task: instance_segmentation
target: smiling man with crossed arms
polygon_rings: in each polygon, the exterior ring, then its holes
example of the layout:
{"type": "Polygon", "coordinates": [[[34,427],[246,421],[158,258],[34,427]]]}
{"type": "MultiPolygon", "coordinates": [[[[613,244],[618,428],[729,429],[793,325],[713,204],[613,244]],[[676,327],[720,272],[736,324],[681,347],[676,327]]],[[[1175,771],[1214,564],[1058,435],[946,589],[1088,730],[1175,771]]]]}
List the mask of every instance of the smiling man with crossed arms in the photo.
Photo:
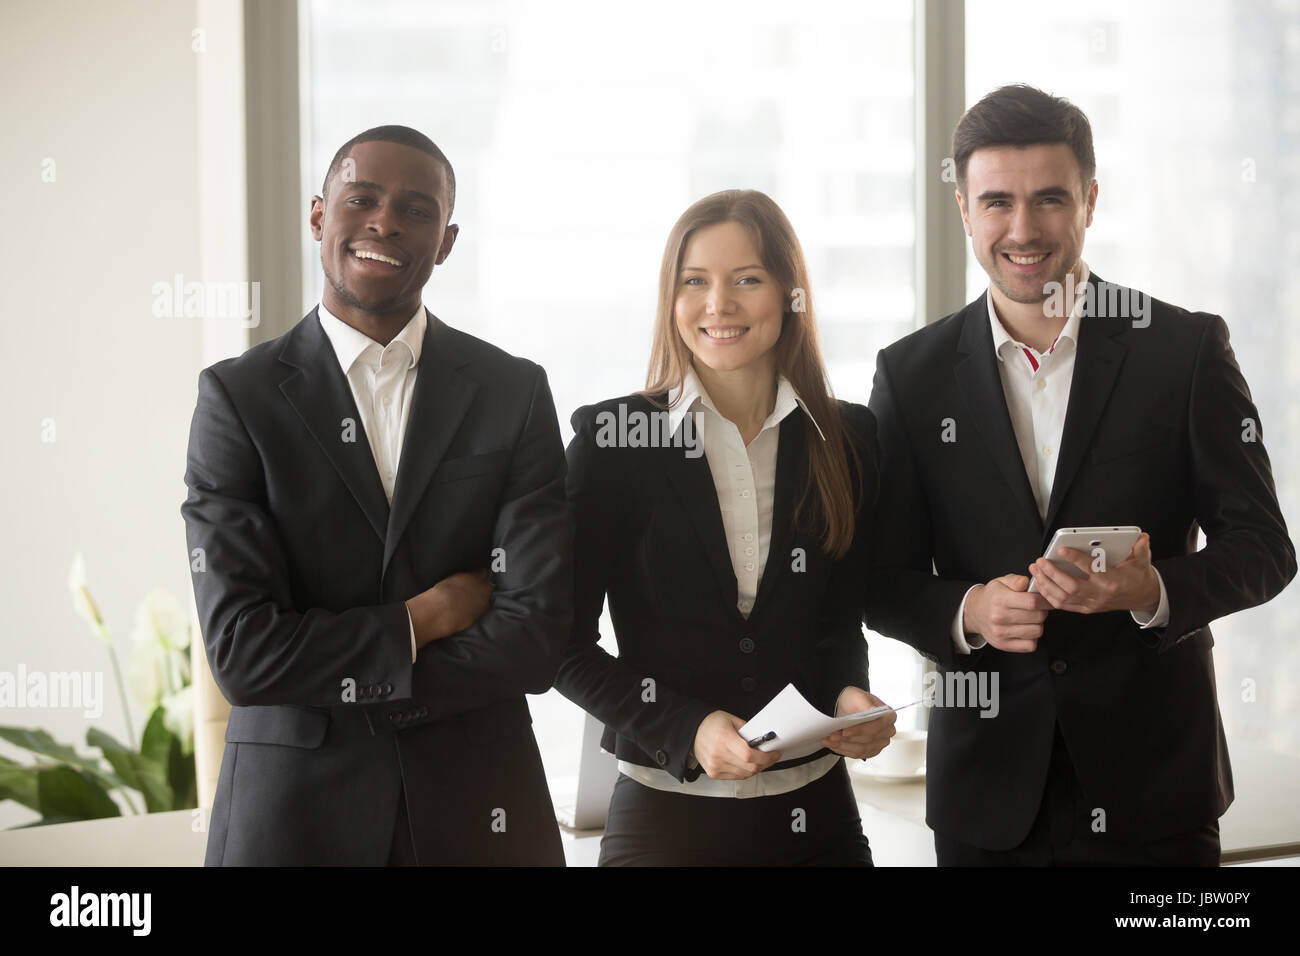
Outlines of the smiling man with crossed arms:
{"type": "Polygon", "coordinates": [[[421,292],[434,267],[448,259],[459,228],[450,222],[456,183],[448,160],[426,136],[405,127],[380,127],[359,135],[339,149],[309,216],[327,281],[321,304],[286,334],[203,371],[190,439],[185,516],[189,546],[205,555],[193,578],[203,636],[215,682],[232,704],[208,847],[208,865],[562,864],[564,858],[524,695],[549,689],[568,635],[571,612],[571,526],[564,492],[565,458],[544,370],[446,325],[422,306],[421,292]]]}

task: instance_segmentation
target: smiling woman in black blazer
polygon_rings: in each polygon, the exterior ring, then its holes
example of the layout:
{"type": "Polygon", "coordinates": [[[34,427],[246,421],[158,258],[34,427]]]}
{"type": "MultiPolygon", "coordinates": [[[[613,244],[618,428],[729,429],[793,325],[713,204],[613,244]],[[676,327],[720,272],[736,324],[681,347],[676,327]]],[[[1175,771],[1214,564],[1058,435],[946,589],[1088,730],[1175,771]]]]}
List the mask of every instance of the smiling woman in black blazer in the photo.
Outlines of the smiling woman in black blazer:
{"type": "Polygon", "coordinates": [[[646,391],[577,410],[572,419],[576,434],[568,450],[568,491],[576,519],[574,632],[555,686],[606,725],[603,748],[616,754],[620,770],[600,851],[602,864],[872,864],[842,755],[862,758],[879,753],[893,733],[893,714],[828,737],[819,752],[793,761],[749,747],[737,730],[789,682],[824,713],[849,714],[881,703],[868,693],[867,650],[861,630],[862,524],[877,492],[875,421],[866,407],[833,400],[819,352],[802,251],[787,218],[770,198],[760,192],[728,190],[702,199],[684,213],[669,235],[661,271],[655,338],[646,391]],[[607,595],[619,650],[616,658],[598,646],[598,621],[607,595]]]}

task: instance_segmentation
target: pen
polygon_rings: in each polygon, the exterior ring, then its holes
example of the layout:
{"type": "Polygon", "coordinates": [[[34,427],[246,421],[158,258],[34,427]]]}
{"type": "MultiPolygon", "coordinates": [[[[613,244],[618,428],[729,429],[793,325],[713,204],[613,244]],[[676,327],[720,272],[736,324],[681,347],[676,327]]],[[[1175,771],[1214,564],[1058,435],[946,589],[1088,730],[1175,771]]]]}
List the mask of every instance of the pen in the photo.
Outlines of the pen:
{"type": "Polygon", "coordinates": [[[759,737],[747,741],[747,745],[753,748],[765,742],[775,739],[777,735],[774,731],[769,731],[769,732],[759,737]]]}

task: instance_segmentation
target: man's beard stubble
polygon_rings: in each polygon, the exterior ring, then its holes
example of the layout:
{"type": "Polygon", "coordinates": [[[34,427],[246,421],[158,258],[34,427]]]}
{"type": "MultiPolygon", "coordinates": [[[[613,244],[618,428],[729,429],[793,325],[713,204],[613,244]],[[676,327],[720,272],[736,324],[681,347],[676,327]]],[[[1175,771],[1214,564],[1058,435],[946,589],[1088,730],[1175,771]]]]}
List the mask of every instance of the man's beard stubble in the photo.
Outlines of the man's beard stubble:
{"type": "MultiPolygon", "coordinates": [[[[1004,296],[1011,301],[1023,304],[1037,304],[1046,301],[1052,293],[1049,287],[1053,284],[1065,289],[1066,277],[1074,271],[1078,264],[1080,258],[1076,257],[1074,261],[1065,265],[1058,273],[1044,283],[1044,288],[1038,292],[1024,293],[1014,292],[1004,279],[1000,269],[989,271],[990,278],[1004,296]]],[[[1000,252],[993,252],[994,259],[999,264],[1005,261],[1000,252]]]]}

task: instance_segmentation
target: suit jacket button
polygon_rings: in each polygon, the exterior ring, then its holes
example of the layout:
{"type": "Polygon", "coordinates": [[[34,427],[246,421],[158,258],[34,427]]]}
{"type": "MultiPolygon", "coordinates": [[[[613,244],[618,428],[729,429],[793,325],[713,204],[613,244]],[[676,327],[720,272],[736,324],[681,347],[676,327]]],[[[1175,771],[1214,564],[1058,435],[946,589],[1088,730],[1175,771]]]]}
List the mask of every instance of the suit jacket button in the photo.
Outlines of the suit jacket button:
{"type": "Polygon", "coordinates": [[[1066,672],[1067,668],[1067,663],[1063,660],[1056,660],[1051,663],[1051,670],[1056,674],[1062,674],[1066,672]]]}
{"type": "Polygon", "coordinates": [[[743,691],[753,691],[757,685],[757,681],[752,677],[746,677],[741,680],[740,685],[743,691]]]}
{"type": "Polygon", "coordinates": [[[742,653],[752,653],[755,647],[755,643],[750,637],[743,637],[739,643],[739,648],[742,653]]]}
{"type": "Polygon", "coordinates": [[[381,689],[384,695],[388,695],[392,693],[393,689],[393,685],[388,682],[384,682],[381,689]]]}
{"type": "Polygon", "coordinates": [[[655,758],[658,763],[662,766],[667,764],[668,760],[668,755],[661,749],[656,751],[655,758]]]}

